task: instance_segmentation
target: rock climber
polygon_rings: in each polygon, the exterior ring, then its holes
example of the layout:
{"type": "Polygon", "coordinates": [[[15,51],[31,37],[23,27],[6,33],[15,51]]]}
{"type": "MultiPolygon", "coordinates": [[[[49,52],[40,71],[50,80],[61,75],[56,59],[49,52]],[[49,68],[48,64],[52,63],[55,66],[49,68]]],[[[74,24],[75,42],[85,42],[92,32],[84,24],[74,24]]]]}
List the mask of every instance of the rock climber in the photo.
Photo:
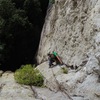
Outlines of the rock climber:
{"type": "Polygon", "coordinates": [[[52,54],[48,53],[49,66],[49,68],[54,66],[53,62],[54,63],[55,61],[56,65],[59,64],[61,64],[62,66],[63,62],[62,61],[56,52],[53,51],[52,54]]]}

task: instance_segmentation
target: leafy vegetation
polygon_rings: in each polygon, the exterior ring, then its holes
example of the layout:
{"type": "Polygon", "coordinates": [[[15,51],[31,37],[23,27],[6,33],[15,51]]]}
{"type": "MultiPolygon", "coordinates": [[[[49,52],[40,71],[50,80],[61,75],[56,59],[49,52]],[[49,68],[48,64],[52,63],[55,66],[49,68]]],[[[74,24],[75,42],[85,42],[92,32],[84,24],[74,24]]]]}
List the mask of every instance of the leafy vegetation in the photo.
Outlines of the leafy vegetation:
{"type": "Polygon", "coordinates": [[[17,82],[21,84],[30,85],[38,86],[42,86],[44,81],[43,78],[43,77],[39,71],[39,70],[33,68],[32,65],[24,65],[26,66],[22,66],[20,69],[16,70],[15,75],[14,73],[14,77],[16,81],[17,82]]]}
{"type": "Polygon", "coordinates": [[[68,73],[68,69],[64,67],[61,68],[61,69],[63,73],[67,74],[68,73]]]}
{"type": "Polygon", "coordinates": [[[0,0],[0,65],[1,63],[0,68],[3,69],[11,69],[11,68],[16,70],[17,68],[23,64],[33,64],[35,59],[35,55],[37,51],[39,43],[41,31],[42,29],[44,18],[45,17],[43,13],[43,9],[40,8],[42,8],[44,3],[48,1],[34,0],[0,0]],[[15,66],[14,68],[11,66],[15,66]]]}

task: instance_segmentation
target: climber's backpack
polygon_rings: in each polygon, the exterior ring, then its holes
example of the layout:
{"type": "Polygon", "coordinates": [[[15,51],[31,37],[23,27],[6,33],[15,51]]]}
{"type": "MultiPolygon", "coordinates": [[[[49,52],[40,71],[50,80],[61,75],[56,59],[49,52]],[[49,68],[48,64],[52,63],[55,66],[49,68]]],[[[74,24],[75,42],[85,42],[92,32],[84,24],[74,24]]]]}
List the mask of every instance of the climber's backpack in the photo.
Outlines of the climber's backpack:
{"type": "Polygon", "coordinates": [[[57,52],[53,52],[53,54],[56,58],[58,56],[57,52]]]}

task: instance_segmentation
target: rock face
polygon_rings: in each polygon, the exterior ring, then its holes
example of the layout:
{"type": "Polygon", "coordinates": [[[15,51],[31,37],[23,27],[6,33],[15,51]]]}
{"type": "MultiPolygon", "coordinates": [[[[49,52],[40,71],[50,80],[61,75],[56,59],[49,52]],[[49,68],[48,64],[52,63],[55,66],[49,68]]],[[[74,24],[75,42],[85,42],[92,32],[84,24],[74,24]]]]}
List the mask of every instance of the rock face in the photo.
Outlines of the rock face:
{"type": "Polygon", "coordinates": [[[15,82],[14,77],[14,73],[10,72],[5,72],[5,74],[4,72],[0,78],[0,100],[57,100],[55,99],[60,100],[65,100],[65,96],[67,100],[71,100],[65,95],[62,95],[62,92],[58,91],[56,94],[55,92],[50,90],[51,89],[45,88],[40,88],[32,86],[32,88],[29,87],[31,86],[21,85],[15,82]]]}
{"type": "Polygon", "coordinates": [[[100,1],[98,0],[55,0],[55,4],[52,5],[48,10],[43,29],[41,39],[37,57],[39,63],[40,63],[46,60],[47,54],[49,52],[55,51],[61,56],[63,61],[68,64],[73,65],[81,65],[83,61],[86,61],[92,58],[93,57],[98,57],[100,62],[100,22],[99,16],[100,18],[100,1]]]}
{"type": "Polygon", "coordinates": [[[60,66],[58,65],[52,68],[49,68],[48,63],[49,62],[45,62],[40,65],[36,67],[36,68],[40,70],[41,73],[44,77],[44,88],[40,88],[32,86],[32,87],[24,85],[21,85],[15,82],[14,77],[14,73],[10,72],[4,72],[0,78],[0,100],[100,100],[100,83],[96,80],[98,79],[96,74],[86,74],[85,68],[81,69],[75,70],[68,69],[68,73],[67,74],[63,73],[64,72],[60,69],[67,67],[64,65],[60,66]]]}
{"type": "Polygon", "coordinates": [[[14,73],[10,72],[5,72],[4,75],[3,73],[1,78],[0,76],[0,100],[34,100],[32,99],[36,100],[38,99],[35,99],[35,98],[32,91],[31,91],[30,87],[25,86],[27,87],[23,86],[22,86],[16,83],[14,79],[14,73]]]}
{"type": "Polygon", "coordinates": [[[58,81],[61,83],[65,83],[63,84],[64,88],[66,88],[70,94],[75,95],[74,99],[76,100],[100,100],[100,0],[55,0],[55,3],[53,5],[49,7],[42,32],[39,50],[38,50],[37,59],[40,64],[46,60],[47,60],[47,54],[48,52],[56,51],[60,56],[62,58],[63,62],[69,65],[78,66],[78,70],[74,72],[71,72],[71,70],[69,70],[70,73],[67,74],[67,75],[58,75],[56,77],[58,81]],[[79,99],[76,99],[76,95],[78,95],[81,96],[79,99]],[[85,97],[83,99],[80,99],[81,97],[85,97]]]}
{"type": "MultiPolygon", "coordinates": [[[[41,65],[37,66],[37,70],[38,68],[42,74],[43,75],[45,80],[44,85],[48,88],[55,93],[59,93],[60,92],[65,95],[65,98],[63,99],[59,99],[62,100],[69,100],[67,99],[72,100],[100,100],[100,82],[98,82],[98,74],[95,74],[95,72],[89,73],[87,73],[86,68],[87,67],[76,69],[78,70],[74,70],[68,69],[68,73],[66,74],[65,74],[61,71],[61,67],[67,67],[65,66],[58,66],[60,65],[53,67],[55,68],[49,68],[48,63],[46,62],[42,63],[41,65]]],[[[60,97],[56,97],[57,100],[60,97]]]]}

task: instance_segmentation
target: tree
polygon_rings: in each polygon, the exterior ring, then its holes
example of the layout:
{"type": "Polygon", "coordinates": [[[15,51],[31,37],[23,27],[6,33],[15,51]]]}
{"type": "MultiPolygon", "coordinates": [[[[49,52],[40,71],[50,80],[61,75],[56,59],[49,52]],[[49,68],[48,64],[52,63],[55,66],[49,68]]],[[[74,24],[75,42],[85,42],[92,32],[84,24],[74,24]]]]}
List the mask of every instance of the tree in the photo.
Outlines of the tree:
{"type": "Polygon", "coordinates": [[[9,52],[7,52],[7,55],[4,56],[7,57],[8,54],[10,56],[8,57],[10,58],[5,58],[5,60],[7,64],[7,65],[11,66],[15,66],[15,67],[25,63],[29,63],[31,58],[32,61],[34,56],[32,53],[34,49],[34,46],[31,45],[34,45],[34,40],[33,42],[34,38],[33,27],[31,23],[29,23],[28,18],[24,15],[24,11],[22,10],[17,10],[15,14],[11,17],[8,24],[6,28],[7,32],[11,34],[10,36],[12,37],[7,38],[6,41],[7,41],[5,47],[5,51],[7,48],[9,52]]]}
{"type": "MultiPolygon", "coordinates": [[[[6,69],[12,68],[10,67],[12,66],[16,66],[14,67],[18,66],[17,67],[24,63],[32,63],[32,62],[34,55],[33,55],[35,45],[34,47],[34,32],[33,34],[34,30],[33,25],[28,21],[28,17],[26,16],[26,12],[23,10],[15,9],[14,5],[12,5],[14,4],[10,2],[12,1],[6,0],[1,0],[0,3],[0,7],[2,8],[2,7],[6,9],[4,9],[0,9],[0,54],[1,52],[0,59],[0,64],[4,66],[2,67],[6,66],[5,70],[6,69]],[[7,3],[9,2],[9,5],[7,3]],[[5,5],[6,7],[3,6],[5,5]],[[12,12],[13,10],[13,14],[12,12]]],[[[13,67],[12,69],[14,69],[13,67]]]]}
{"type": "Polygon", "coordinates": [[[23,9],[23,5],[25,0],[12,0],[13,3],[15,3],[15,7],[18,9],[23,9]]]}
{"type": "Polygon", "coordinates": [[[30,23],[31,21],[33,25],[34,24],[36,26],[41,27],[43,23],[42,24],[43,18],[42,12],[39,0],[25,0],[24,4],[24,8],[28,16],[30,23]],[[37,18],[38,20],[39,21],[36,20],[37,18]]]}
{"type": "Polygon", "coordinates": [[[48,8],[49,0],[39,0],[40,2],[41,7],[44,18],[45,17],[47,8],[48,8]]]}
{"type": "Polygon", "coordinates": [[[21,66],[19,65],[26,64],[34,63],[34,57],[37,51],[39,43],[40,37],[41,32],[43,24],[43,19],[44,17],[42,13],[43,13],[41,9],[40,1],[38,0],[0,0],[0,63],[3,68],[2,68],[3,70],[5,65],[5,70],[11,69],[14,70],[21,66]],[[15,67],[12,67],[13,66],[15,67]]]}
{"type": "Polygon", "coordinates": [[[14,2],[13,4],[11,1],[12,0],[0,0],[0,15],[2,18],[7,20],[8,19],[12,16],[15,10],[14,2]]]}
{"type": "Polygon", "coordinates": [[[12,4],[11,0],[0,0],[0,64],[3,63],[4,63],[5,59],[6,57],[6,59],[10,57],[9,56],[8,51],[9,53],[9,48],[5,49],[6,46],[9,41],[10,43],[9,39],[11,36],[11,34],[6,31],[6,26],[8,25],[9,19],[14,13],[15,9],[15,7],[13,3],[12,4]]]}

